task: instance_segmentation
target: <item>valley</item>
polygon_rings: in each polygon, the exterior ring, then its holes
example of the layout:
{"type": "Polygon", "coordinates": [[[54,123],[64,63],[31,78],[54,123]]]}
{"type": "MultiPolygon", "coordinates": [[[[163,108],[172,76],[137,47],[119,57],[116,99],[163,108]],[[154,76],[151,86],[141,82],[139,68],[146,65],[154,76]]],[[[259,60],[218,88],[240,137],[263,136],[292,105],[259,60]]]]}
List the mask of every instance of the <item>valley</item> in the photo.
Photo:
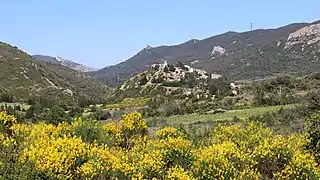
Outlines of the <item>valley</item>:
{"type": "Polygon", "coordinates": [[[63,58],[44,55],[31,55],[10,44],[0,41],[0,179],[179,179],[183,180],[196,179],[320,179],[320,71],[320,21],[310,23],[296,23],[273,29],[261,29],[244,32],[228,32],[201,40],[194,39],[178,45],[153,47],[148,46],[129,59],[118,64],[98,70],[63,58]]]}

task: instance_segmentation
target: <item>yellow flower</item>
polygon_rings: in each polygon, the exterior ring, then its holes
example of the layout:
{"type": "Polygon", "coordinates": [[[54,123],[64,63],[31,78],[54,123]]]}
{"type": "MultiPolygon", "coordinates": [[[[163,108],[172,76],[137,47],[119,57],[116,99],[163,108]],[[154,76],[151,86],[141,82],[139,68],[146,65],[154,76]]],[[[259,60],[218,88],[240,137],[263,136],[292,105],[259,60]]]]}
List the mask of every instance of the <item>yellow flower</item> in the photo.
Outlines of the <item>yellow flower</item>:
{"type": "Polygon", "coordinates": [[[49,170],[54,172],[58,174],[67,175],[71,175],[74,167],[76,166],[76,161],[80,158],[84,157],[86,154],[86,144],[82,142],[82,140],[78,138],[74,137],[68,137],[66,136],[57,138],[48,136],[49,137],[43,137],[43,139],[38,139],[37,142],[33,142],[29,147],[25,148],[20,158],[22,162],[28,161],[32,161],[38,169],[43,170],[49,170]]]}
{"type": "Polygon", "coordinates": [[[0,112],[0,126],[2,122],[4,126],[10,126],[16,123],[17,123],[16,119],[15,117],[11,115],[7,115],[6,113],[2,112],[0,112]]]}
{"type": "MultiPolygon", "coordinates": [[[[196,139],[203,142],[195,143],[183,136],[183,134],[173,127],[166,127],[158,130],[155,136],[147,136],[148,128],[140,113],[135,112],[123,116],[120,123],[111,122],[106,124],[92,122],[92,126],[86,126],[87,122],[79,118],[71,124],[61,123],[56,126],[44,123],[28,124],[17,124],[14,117],[0,113],[0,121],[7,129],[12,131],[10,135],[0,131],[0,150],[10,151],[14,147],[14,153],[18,152],[20,163],[31,162],[37,169],[54,179],[164,179],[179,179],[183,180],[196,179],[235,179],[246,180],[266,178],[285,179],[319,179],[320,169],[313,155],[305,151],[306,136],[302,134],[296,134],[288,136],[276,135],[269,129],[257,124],[244,122],[232,125],[220,125],[214,129],[210,139],[196,139]],[[84,142],[81,137],[77,137],[77,131],[83,126],[89,129],[88,133],[96,133],[89,128],[100,129],[99,133],[95,134],[93,140],[84,142]],[[104,139],[101,142],[96,138],[104,139]]],[[[6,160],[1,159],[0,168],[6,160]]]]}
{"type": "Polygon", "coordinates": [[[147,126],[145,120],[142,119],[142,115],[141,114],[137,112],[132,112],[134,113],[127,114],[122,116],[122,118],[120,122],[121,128],[122,130],[137,131],[143,130],[147,130],[147,126]]]}
{"type": "Polygon", "coordinates": [[[177,128],[169,127],[164,127],[164,128],[157,130],[156,133],[157,137],[161,139],[164,139],[169,137],[173,138],[182,137],[183,134],[176,129],[177,128]]]}
{"type": "Polygon", "coordinates": [[[176,167],[178,166],[174,167],[173,167],[168,170],[168,172],[167,179],[174,180],[193,180],[196,179],[192,177],[190,172],[184,170],[182,167],[176,167]]]}

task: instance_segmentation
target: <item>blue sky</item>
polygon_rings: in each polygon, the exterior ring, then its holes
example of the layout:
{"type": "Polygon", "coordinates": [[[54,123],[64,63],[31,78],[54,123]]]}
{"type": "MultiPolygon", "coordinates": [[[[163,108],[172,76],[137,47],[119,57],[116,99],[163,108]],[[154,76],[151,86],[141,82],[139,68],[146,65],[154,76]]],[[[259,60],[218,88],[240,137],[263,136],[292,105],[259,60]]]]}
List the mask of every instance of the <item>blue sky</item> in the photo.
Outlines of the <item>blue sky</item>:
{"type": "Polygon", "coordinates": [[[153,46],[178,44],[194,38],[201,39],[228,31],[246,31],[250,29],[251,21],[254,29],[279,27],[294,22],[309,22],[320,20],[320,0],[271,0],[260,2],[256,0],[223,0],[163,0],[159,1],[141,0],[132,1],[128,0],[33,0],[26,1],[16,0],[5,0],[1,4],[0,40],[15,45],[31,54],[41,54],[55,56],[59,56],[94,67],[100,68],[126,60],[135,54],[147,45],[153,46]]]}

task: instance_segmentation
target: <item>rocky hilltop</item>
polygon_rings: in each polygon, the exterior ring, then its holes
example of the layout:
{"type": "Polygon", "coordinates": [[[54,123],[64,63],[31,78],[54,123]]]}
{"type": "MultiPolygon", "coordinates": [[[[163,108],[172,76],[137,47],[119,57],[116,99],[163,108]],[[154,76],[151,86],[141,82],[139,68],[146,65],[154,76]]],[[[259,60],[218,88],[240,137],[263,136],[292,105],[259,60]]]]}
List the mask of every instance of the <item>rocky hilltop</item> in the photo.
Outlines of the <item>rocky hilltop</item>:
{"type": "Polygon", "coordinates": [[[195,68],[190,67],[189,65],[185,65],[181,63],[173,64],[169,64],[165,61],[164,63],[157,63],[150,66],[149,69],[133,77],[126,81],[122,84],[117,87],[110,96],[115,97],[121,99],[131,97],[139,97],[141,96],[152,97],[157,95],[168,96],[179,99],[188,99],[188,98],[205,99],[214,98],[214,93],[210,92],[210,83],[215,80],[219,80],[222,76],[218,74],[210,74],[203,70],[195,68]]]}

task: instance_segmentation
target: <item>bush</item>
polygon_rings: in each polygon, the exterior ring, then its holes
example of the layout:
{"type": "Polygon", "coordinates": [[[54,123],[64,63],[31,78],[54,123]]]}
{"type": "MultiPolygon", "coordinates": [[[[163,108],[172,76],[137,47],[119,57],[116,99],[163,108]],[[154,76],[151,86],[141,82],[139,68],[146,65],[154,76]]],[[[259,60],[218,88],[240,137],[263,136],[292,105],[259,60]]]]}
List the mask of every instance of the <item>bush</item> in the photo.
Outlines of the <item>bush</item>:
{"type": "Polygon", "coordinates": [[[317,91],[313,91],[308,93],[305,99],[306,99],[306,102],[309,107],[310,108],[316,110],[320,109],[320,92],[318,89],[317,91]]]}
{"type": "Polygon", "coordinates": [[[34,121],[40,121],[41,119],[41,113],[43,110],[43,109],[38,103],[34,103],[36,104],[31,105],[29,109],[26,112],[25,118],[30,119],[34,121]]]}
{"type": "Polygon", "coordinates": [[[92,112],[93,113],[97,111],[97,107],[94,105],[90,107],[90,112],[92,112]]]}
{"type": "Polygon", "coordinates": [[[175,67],[172,65],[168,65],[169,69],[169,71],[174,72],[175,71],[175,67]]]}
{"type": "Polygon", "coordinates": [[[21,109],[20,105],[18,105],[14,107],[15,110],[20,111],[21,111],[21,109]]]}
{"type": "Polygon", "coordinates": [[[100,144],[105,144],[112,145],[112,143],[114,143],[108,136],[105,132],[102,125],[98,122],[94,120],[78,120],[76,123],[76,125],[74,131],[76,136],[81,137],[81,138],[84,142],[91,143],[96,142],[100,144]]]}
{"type": "Polygon", "coordinates": [[[229,80],[227,78],[223,77],[222,77],[218,79],[209,79],[208,82],[208,86],[210,94],[215,95],[219,98],[228,95],[231,89],[229,80]]]}
{"type": "Polygon", "coordinates": [[[139,85],[141,86],[145,85],[148,81],[148,80],[145,74],[142,74],[139,80],[139,85]]]}
{"type": "Polygon", "coordinates": [[[150,81],[153,83],[160,83],[164,82],[164,77],[160,75],[159,77],[155,77],[150,81]]]}
{"type": "Polygon", "coordinates": [[[163,70],[165,73],[169,73],[169,69],[166,65],[163,70]]]}
{"type": "Polygon", "coordinates": [[[263,124],[267,127],[271,128],[274,132],[285,135],[293,133],[302,133],[304,132],[305,124],[307,117],[310,115],[311,111],[307,108],[303,106],[300,105],[295,107],[285,109],[283,108],[275,112],[269,112],[262,115],[260,115],[249,117],[250,120],[258,122],[263,124]]]}
{"type": "Polygon", "coordinates": [[[0,102],[14,103],[12,102],[14,102],[13,95],[9,93],[4,93],[2,94],[1,94],[0,98],[0,102]]]}
{"type": "MultiPolygon", "coordinates": [[[[145,121],[139,113],[131,113],[123,116],[119,123],[114,122],[102,124],[97,121],[87,121],[79,119],[71,124],[63,123],[56,125],[42,123],[30,124],[21,124],[14,122],[9,127],[14,132],[10,135],[2,131],[0,133],[0,177],[5,173],[6,179],[37,179],[41,177],[45,179],[167,179],[178,177],[185,179],[314,179],[320,179],[319,166],[312,155],[304,149],[308,138],[302,134],[296,134],[285,136],[275,134],[271,129],[265,128],[260,124],[241,120],[235,124],[218,125],[203,135],[194,137],[183,128],[164,127],[156,131],[155,136],[148,135],[148,129],[145,121]]],[[[5,123],[10,119],[6,114],[0,117],[0,122],[5,123]]]]}
{"type": "Polygon", "coordinates": [[[298,102],[300,100],[298,96],[293,96],[292,94],[294,93],[290,92],[287,92],[285,91],[280,94],[276,93],[268,93],[261,91],[257,93],[258,94],[254,97],[254,101],[253,99],[255,105],[266,106],[266,105],[269,106],[281,105],[292,104],[298,102]]]}
{"type": "Polygon", "coordinates": [[[50,124],[56,124],[56,125],[60,123],[65,122],[70,123],[72,120],[70,116],[68,116],[67,112],[66,114],[63,108],[59,106],[55,106],[50,109],[45,111],[42,115],[42,120],[50,124]]]}
{"type": "Polygon", "coordinates": [[[101,121],[102,120],[106,120],[112,117],[111,116],[111,115],[109,111],[101,109],[98,109],[97,111],[92,114],[93,119],[101,121]]]}
{"type": "Polygon", "coordinates": [[[77,107],[74,107],[70,108],[70,109],[68,113],[69,116],[71,117],[82,116],[82,115],[84,111],[82,108],[77,107]]]}
{"type": "Polygon", "coordinates": [[[307,131],[307,137],[309,140],[307,147],[314,155],[319,163],[320,163],[320,114],[319,112],[314,114],[307,120],[306,133],[307,131]]]}
{"type": "Polygon", "coordinates": [[[186,73],[184,77],[181,81],[181,84],[189,88],[193,88],[196,87],[198,79],[197,81],[196,77],[196,73],[186,73]]]}
{"type": "Polygon", "coordinates": [[[169,82],[171,81],[166,81],[165,83],[164,81],[162,85],[164,86],[173,87],[180,87],[182,85],[180,81],[173,81],[169,82]]]}

